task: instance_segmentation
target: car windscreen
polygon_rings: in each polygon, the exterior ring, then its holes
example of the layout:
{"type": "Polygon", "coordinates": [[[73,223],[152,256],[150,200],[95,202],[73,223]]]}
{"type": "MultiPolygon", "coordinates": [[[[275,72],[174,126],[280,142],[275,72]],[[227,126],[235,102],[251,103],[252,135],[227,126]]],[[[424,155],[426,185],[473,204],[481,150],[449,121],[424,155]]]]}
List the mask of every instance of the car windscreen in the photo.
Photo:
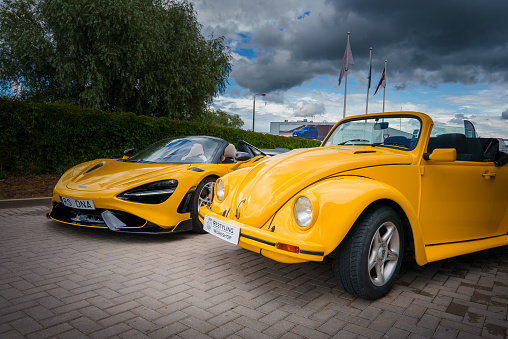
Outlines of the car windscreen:
{"type": "Polygon", "coordinates": [[[414,149],[419,139],[422,123],[416,116],[388,116],[381,116],[366,117],[361,119],[347,120],[340,124],[332,131],[324,142],[323,147],[329,146],[346,145],[371,145],[392,147],[405,150],[409,150],[414,149]]]}
{"type": "Polygon", "coordinates": [[[218,151],[222,141],[208,138],[194,137],[188,138],[170,138],[159,141],[141,150],[125,161],[134,162],[144,162],[166,164],[164,163],[179,164],[210,163],[218,151]]]}

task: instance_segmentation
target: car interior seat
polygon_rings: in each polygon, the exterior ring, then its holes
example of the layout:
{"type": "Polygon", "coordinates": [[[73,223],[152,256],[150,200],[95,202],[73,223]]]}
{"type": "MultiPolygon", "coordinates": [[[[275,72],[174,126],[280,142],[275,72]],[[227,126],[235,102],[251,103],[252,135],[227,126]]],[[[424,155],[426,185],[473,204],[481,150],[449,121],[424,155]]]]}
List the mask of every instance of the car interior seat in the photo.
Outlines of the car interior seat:
{"type": "Polygon", "coordinates": [[[225,159],[221,162],[226,163],[236,163],[235,157],[236,153],[236,149],[234,145],[232,143],[225,147],[224,154],[225,159]]]}
{"type": "Polygon", "coordinates": [[[385,139],[384,142],[385,145],[389,145],[391,144],[389,143],[406,145],[407,147],[411,147],[411,142],[407,137],[401,136],[390,136],[385,139]]]}
{"type": "Polygon", "coordinates": [[[207,160],[206,156],[204,154],[204,150],[202,145],[198,143],[194,143],[196,144],[193,144],[188,154],[187,155],[182,157],[182,160],[185,160],[193,158],[198,158],[201,160],[206,162],[207,160]]]}
{"type": "Polygon", "coordinates": [[[465,134],[459,133],[449,133],[445,134],[441,134],[436,137],[430,137],[427,152],[431,153],[434,149],[439,148],[455,148],[457,152],[457,161],[475,161],[479,162],[484,161],[484,154],[481,143],[479,138],[466,138],[465,134]]]}

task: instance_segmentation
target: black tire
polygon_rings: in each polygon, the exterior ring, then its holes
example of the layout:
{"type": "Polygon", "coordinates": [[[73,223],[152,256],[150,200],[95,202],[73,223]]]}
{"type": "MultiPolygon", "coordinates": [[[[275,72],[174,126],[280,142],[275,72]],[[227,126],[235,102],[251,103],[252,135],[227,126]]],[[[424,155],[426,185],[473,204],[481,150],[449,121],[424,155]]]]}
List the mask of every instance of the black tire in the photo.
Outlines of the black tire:
{"type": "Polygon", "coordinates": [[[210,206],[211,202],[212,202],[214,185],[217,178],[215,177],[206,177],[197,187],[193,197],[191,214],[192,220],[192,228],[194,232],[203,234],[207,232],[203,230],[203,225],[198,216],[199,208],[204,205],[210,206]]]}
{"type": "Polygon", "coordinates": [[[381,206],[365,212],[357,221],[336,252],[334,268],[334,273],[346,291],[356,296],[371,300],[380,298],[386,295],[392,288],[402,263],[405,243],[403,226],[398,214],[391,208],[387,206],[381,206]]]}

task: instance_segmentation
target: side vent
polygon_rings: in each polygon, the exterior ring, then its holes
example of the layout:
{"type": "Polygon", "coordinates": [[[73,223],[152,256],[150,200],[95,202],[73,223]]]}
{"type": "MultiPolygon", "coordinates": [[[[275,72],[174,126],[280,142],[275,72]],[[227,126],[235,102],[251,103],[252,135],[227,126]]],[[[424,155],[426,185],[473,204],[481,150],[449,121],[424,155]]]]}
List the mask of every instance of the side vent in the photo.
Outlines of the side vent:
{"type": "Polygon", "coordinates": [[[103,166],[104,164],[104,162],[100,162],[102,163],[97,164],[85,172],[84,171],[83,175],[87,174],[92,171],[103,166]]]}

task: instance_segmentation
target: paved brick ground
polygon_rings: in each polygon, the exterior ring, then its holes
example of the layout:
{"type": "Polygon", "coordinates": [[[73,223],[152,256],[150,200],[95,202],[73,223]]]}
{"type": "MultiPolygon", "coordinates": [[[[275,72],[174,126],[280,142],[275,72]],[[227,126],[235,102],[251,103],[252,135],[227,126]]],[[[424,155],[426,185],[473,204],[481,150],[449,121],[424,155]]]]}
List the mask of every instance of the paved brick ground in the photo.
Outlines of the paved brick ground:
{"type": "Polygon", "coordinates": [[[44,338],[48,337],[69,338],[89,337],[94,338],[257,338],[422,338],[506,338],[508,325],[508,247],[496,249],[430,264],[424,267],[406,263],[394,289],[386,298],[373,302],[353,298],[337,286],[330,265],[309,263],[294,265],[280,264],[226,243],[210,235],[183,234],[170,236],[131,235],[63,225],[45,218],[46,209],[42,206],[0,210],[0,338],[44,338]]]}

